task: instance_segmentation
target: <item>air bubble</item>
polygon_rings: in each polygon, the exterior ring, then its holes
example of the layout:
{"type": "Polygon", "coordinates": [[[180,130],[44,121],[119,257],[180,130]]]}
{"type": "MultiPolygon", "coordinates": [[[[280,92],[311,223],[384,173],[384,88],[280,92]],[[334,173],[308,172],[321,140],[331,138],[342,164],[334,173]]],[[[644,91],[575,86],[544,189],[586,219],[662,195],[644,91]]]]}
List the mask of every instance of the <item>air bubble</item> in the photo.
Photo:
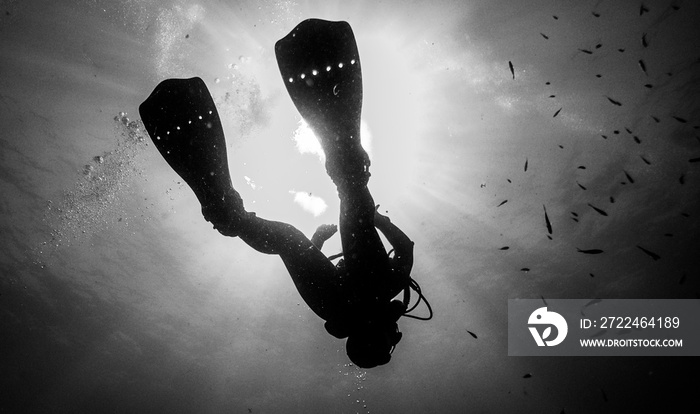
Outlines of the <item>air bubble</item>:
{"type": "Polygon", "coordinates": [[[316,76],[318,73],[318,71],[314,69],[313,71],[312,69],[312,75],[316,76]]]}
{"type": "Polygon", "coordinates": [[[290,77],[288,80],[290,83],[293,83],[293,78],[290,77]]]}
{"type": "Polygon", "coordinates": [[[341,68],[343,67],[343,63],[342,62],[338,64],[338,67],[341,68]]]}
{"type": "Polygon", "coordinates": [[[327,66],[326,69],[327,73],[328,72],[331,70],[331,66],[327,66]]]}
{"type": "Polygon", "coordinates": [[[300,76],[301,79],[305,79],[306,76],[303,72],[300,76]]]}

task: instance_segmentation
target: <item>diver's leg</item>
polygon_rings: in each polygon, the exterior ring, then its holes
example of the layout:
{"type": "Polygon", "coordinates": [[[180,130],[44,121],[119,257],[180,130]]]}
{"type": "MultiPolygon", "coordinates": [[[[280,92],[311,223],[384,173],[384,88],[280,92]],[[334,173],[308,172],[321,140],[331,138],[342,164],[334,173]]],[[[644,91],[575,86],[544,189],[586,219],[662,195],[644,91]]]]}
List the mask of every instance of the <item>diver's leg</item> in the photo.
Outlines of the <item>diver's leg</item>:
{"type": "Polygon", "coordinates": [[[367,283],[376,284],[378,280],[385,278],[389,268],[389,262],[387,253],[374,225],[374,201],[367,186],[347,186],[338,188],[340,200],[340,229],[342,246],[347,269],[363,284],[367,283]]]}
{"type": "Polygon", "coordinates": [[[250,213],[247,219],[242,222],[240,227],[238,236],[248,245],[259,252],[267,254],[274,254],[282,256],[293,256],[310,249],[318,250],[308,238],[300,231],[290,224],[258,218],[255,214],[250,213]]]}
{"type": "Polygon", "coordinates": [[[279,255],[288,271],[299,293],[310,308],[318,315],[325,320],[337,317],[338,307],[342,302],[342,293],[335,267],[329,259],[300,231],[290,224],[262,219],[252,214],[240,224],[238,236],[249,246],[262,253],[279,255]]]}

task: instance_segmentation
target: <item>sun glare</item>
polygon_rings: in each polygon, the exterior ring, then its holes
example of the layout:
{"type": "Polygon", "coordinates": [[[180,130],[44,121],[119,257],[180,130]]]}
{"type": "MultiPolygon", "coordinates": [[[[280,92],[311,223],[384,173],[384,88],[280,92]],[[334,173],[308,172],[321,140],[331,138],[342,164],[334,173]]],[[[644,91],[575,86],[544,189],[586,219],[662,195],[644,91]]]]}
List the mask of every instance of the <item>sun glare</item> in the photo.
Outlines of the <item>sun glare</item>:
{"type": "MultiPolygon", "coordinates": [[[[306,121],[301,118],[293,135],[293,140],[295,141],[297,150],[302,154],[310,153],[318,156],[321,163],[325,163],[325,155],[318,139],[313,132],[306,121]]],[[[372,157],[372,149],[371,145],[372,141],[372,135],[366,122],[361,121],[361,144],[370,157],[372,157]]]]}

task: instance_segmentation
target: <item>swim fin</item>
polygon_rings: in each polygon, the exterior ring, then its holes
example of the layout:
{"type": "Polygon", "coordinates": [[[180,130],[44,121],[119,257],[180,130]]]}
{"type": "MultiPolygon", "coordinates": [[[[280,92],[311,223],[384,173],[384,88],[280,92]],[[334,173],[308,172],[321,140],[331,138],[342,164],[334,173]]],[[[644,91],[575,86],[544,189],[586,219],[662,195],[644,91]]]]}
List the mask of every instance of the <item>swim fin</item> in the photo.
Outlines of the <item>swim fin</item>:
{"type": "Polygon", "coordinates": [[[285,86],[295,106],[319,139],[326,155],[328,172],[335,181],[345,175],[350,177],[368,176],[369,159],[360,142],[360,128],[362,97],[362,76],[359,54],[353,32],[349,24],[343,21],[335,22],[317,19],[308,19],[296,26],[290,33],[275,44],[275,51],[278,64],[285,86]]]}
{"type": "Polygon", "coordinates": [[[162,81],[139,107],[141,118],[154,144],[164,158],[173,169],[191,188],[201,204],[205,219],[213,223],[216,229],[229,226],[244,213],[242,198],[233,188],[228,168],[226,145],[220,119],[212,98],[202,78],[195,77],[188,79],[169,79],[162,81]]]}

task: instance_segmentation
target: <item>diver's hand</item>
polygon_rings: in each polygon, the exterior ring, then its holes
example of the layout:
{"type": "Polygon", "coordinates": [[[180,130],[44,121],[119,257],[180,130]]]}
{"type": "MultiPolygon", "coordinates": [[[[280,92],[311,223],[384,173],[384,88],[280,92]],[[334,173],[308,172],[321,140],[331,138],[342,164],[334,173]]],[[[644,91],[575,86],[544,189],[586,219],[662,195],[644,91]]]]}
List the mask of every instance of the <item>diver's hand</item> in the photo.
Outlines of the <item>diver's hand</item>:
{"type": "Polygon", "coordinates": [[[321,224],[317,229],[311,238],[311,242],[320,250],[323,246],[324,242],[334,235],[338,229],[337,225],[333,224],[321,224]]]}
{"type": "Polygon", "coordinates": [[[321,224],[317,229],[315,233],[320,238],[324,240],[324,241],[327,240],[335,234],[338,230],[338,229],[337,225],[333,224],[321,224]]]}

